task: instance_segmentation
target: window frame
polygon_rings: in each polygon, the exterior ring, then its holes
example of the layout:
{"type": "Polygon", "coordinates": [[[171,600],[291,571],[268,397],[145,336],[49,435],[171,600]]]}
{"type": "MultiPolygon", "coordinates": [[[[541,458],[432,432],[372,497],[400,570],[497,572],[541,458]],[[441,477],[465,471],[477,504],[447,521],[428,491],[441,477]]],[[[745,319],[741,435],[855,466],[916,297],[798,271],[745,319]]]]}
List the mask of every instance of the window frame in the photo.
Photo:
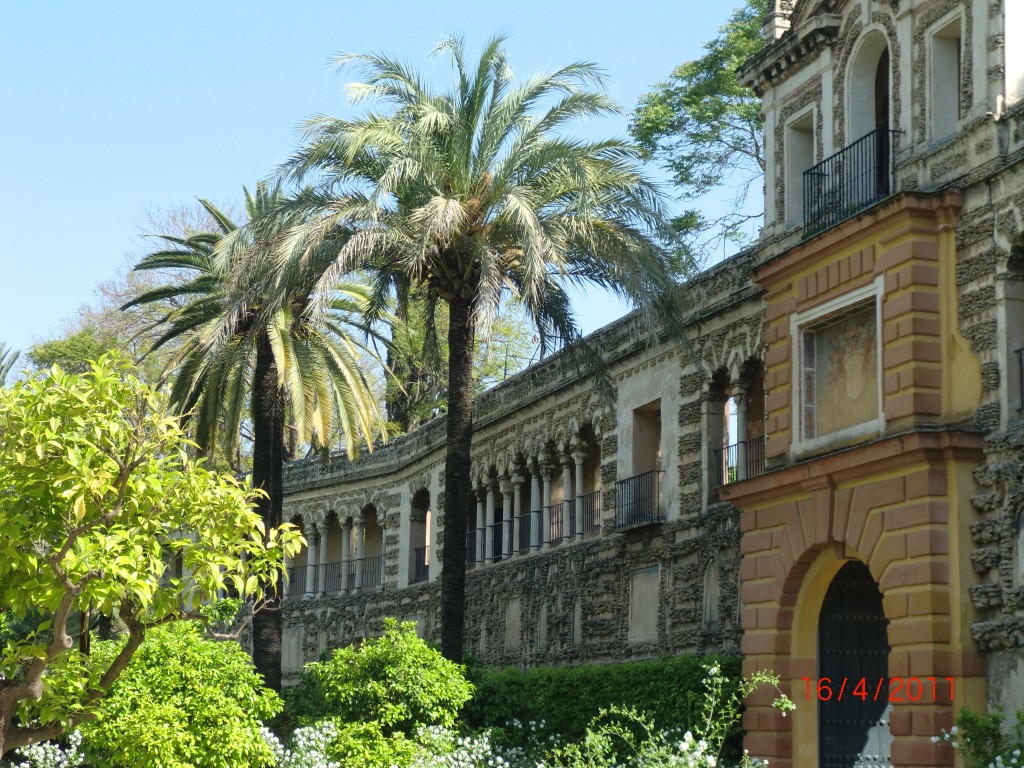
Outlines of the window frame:
{"type": "MultiPolygon", "coordinates": [[[[928,101],[925,113],[927,138],[930,146],[939,146],[955,138],[959,132],[964,108],[961,84],[964,68],[963,47],[964,19],[962,13],[956,10],[930,26],[927,33],[926,54],[927,58],[926,75],[929,84],[925,90],[928,101]],[[952,126],[939,128],[938,100],[941,87],[940,81],[945,73],[939,73],[940,40],[953,40],[957,40],[955,107],[955,115],[952,120],[952,126]],[[947,33],[955,25],[959,34],[954,36],[947,33]]],[[[941,117],[949,117],[943,113],[941,117]]]]}
{"type": "MultiPolygon", "coordinates": [[[[796,454],[809,452],[862,437],[883,432],[885,425],[883,394],[884,371],[883,366],[883,330],[882,307],[884,292],[884,276],[880,275],[871,283],[790,316],[791,359],[791,415],[792,452],[796,454]],[[877,379],[876,384],[877,405],[875,418],[822,435],[816,429],[812,437],[805,437],[806,400],[804,394],[805,341],[816,328],[824,325],[829,318],[863,305],[865,309],[873,304],[875,310],[876,356],[877,379]]],[[[810,407],[815,413],[818,405],[812,396],[810,407]]]]}
{"type": "Polygon", "coordinates": [[[818,154],[816,104],[813,103],[786,119],[784,131],[784,163],[783,170],[784,176],[783,217],[789,226],[803,225],[805,218],[804,173],[816,165],[818,154]],[[809,165],[802,170],[798,170],[795,141],[797,133],[810,135],[809,165]]]}

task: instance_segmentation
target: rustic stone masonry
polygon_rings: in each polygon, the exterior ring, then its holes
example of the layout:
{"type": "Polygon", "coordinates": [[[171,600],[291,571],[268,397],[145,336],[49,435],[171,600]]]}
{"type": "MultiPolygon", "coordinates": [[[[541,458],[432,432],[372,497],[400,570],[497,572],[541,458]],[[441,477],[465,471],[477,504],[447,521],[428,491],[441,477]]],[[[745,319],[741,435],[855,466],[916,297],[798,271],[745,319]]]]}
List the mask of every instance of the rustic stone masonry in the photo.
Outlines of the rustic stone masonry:
{"type": "MultiPolygon", "coordinates": [[[[616,321],[593,336],[608,363],[616,388],[616,402],[603,403],[592,381],[580,377],[560,353],[507,380],[479,398],[474,411],[474,486],[485,523],[494,519],[502,530],[487,539],[472,535],[478,553],[514,536],[515,552],[467,566],[467,652],[484,664],[525,666],[618,661],[685,652],[738,651],[740,634],[738,605],[739,533],[736,510],[707,488],[714,459],[704,436],[710,413],[718,413],[716,447],[723,447],[722,405],[728,396],[750,388],[750,373],[764,355],[760,291],[750,278],[754,253],[744,252],[692,279],[688,295],[686,343],[662,337],[651,343],[635,315],[616,321]],[[641,475],[640,456],[634,434],[645,408],[656,415],[656,445],[660,458],[660,518],[620,531],[616,525],[616,482],[641,475]],[[509,522],[517,484],[522,514],[542,506],[528,534],[558,523],[556,511],[567,497],[574,507],[587,494],[598,509],[586,531],[567,518],[573,537],[558,541],[529,540],[509,522]]],[[[301,525],[312,545],[293,562],[291,593],[285,604],[285,678],[325,650],[379,632],[385,616],[415,620],[426,637],[438,640],[440,561],[443,499],[444,417],[350,462],[342,456],[293,462],[285,470],[285,517],[301,525]],[[430,558],[417,553],[429,545],[430,558]]]]}
{"type": "MultiPolygon", "coordinates": [[[[963,706],[1012,712],[1024,704],[1024,5],[1014,0],[775,0],[763,27],[769,45],[739,73],[764,100],[765,226],[756,246],[693,278],[687,286],[686,339],[649,342],[635,315],[614,322],[591,337],[606,359],[617,391],[607,403],[560,353],[486,392],[475,405],[466,625],[466,651],[484,665],[521,667],[619,661],[686,652],[742,651],[745,672],[773,668],[798,707],[792,717],[780,718],[767,691],[752,698],[745,712],[746,748],[777,766],[854,765],[953,766],[954,751],[930,740],[963,706]],[[820,679],[873,685],[874,697],[825,698],[820,679]]],[[[286,515],[303,526],[310,546],[293,564],[292,594],[285,602],[285,679],[326,649],[379,631],[386,616],[416,620],[423,635],[437,641],[444,422],[440,418],[352,463],[341,457],[297,462],[286,468],[286,515]]]]}

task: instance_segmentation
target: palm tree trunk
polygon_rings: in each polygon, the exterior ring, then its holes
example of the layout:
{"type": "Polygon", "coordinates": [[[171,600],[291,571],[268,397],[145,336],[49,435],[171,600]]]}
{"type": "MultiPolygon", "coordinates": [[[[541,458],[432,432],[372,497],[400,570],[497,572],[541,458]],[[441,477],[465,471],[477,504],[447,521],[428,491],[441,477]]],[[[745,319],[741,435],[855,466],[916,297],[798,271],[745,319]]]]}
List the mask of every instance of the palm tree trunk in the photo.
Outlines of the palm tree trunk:
{"type": "MultiPolygon", "coordinates": [[[[283,418],[283,399],[278,380],[277,370],[269,340],[264,333],[258,340],[254,375],[253,446],[253,485],[268,494],[258,500],[257,509],[268,531],[282,523],[282,471],[284,451],[283,418]]],[[[279,583],[277,593],[253,618],[253,657],[255,666],[269,688],[281,692],[282,617],[280,596],[284,585],[279,583]]]]}
{"type": "Polygon", "coordinates": [[[470,502],[472,419],[472,373],[474,330],[471,300],[455,299],[449,303],[449,322],[448,341],[449,353],[447,443],[445,478],[443,557],[441,580],[441,652],[448,659],[461,663],[463,655],[465,606],[465,568],[467,519],[470,502]]]}

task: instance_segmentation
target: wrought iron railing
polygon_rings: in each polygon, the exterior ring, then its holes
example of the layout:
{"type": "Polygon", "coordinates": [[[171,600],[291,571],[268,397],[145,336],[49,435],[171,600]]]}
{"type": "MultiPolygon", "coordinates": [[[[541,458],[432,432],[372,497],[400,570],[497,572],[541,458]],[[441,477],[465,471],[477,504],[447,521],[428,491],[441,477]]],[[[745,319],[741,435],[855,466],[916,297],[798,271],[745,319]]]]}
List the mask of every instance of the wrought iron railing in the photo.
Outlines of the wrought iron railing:
{"type": "Polygon", "coordinates": [[[654,470],[617,482],[615,496],[616,529],[621,530],[665,521],[660,506],[660,471],[654,470]]]}
{"type": "Polygon", "coordinates": [[[600,530],[601,521],[601,491],[596,491],[582,496],[582,529],[583,533],[600,530]]]}
{"type": "Polygon", "coordinates": [[[765,436],[761,435],[746,441],[742,441],[713,451],[713,461],[715,465],[716,486],[722,486],[738,480],[759,476],[765,472],[765,436]]]}
{"type": "Polygon", "coordinates": [[[478,530],[476,529],[467,532],[466,537],[466,565],[474,565],[477,561],[477,552],[478,530]]]}
{"type": "Polygon", "coordinates": [[[489,526],[490,534],[490,540],[489,555],[491,559],[500,559],[505,553],[504,547],[505,543],[504,529],[505,525],[503,521],[499,521],[489,526]]]}
{"type": "Polygon", "coordinates": [[[420,583],[428,580],[429,568],[429,546],[414,548],[414,569],[412,583],[420,583]]]}
{"type": "Polygon", "coordinates": [[[531,546],[532,522],[533,513],[528,512],[517,517],[516,520],[518,527],[518,532],[517,550],[521,552],[529,550],[531,546]]]}
{"type": "Polygon", "coordinates": [[[880,128],[870,133],[812,167],[803,173],[803,204],[804,236],[808,237],[833,226],[893,194],[896,188],[894,156],[896,131],[880,128]]]}
{"type": "Polygon", "coordinates": [[[380,586],[382,582],[382,572],[383,556],[363,557],[363,588],[372,588],[380,586]]]}
{"type": "Polygon", "coordinates": [[[561,542],[564,537],[564,522],[566,512],[569,516],[569,531],[568,536],[571,537],[575,535],[574,501],[568,500],[551,506],[550,511],[550,523],[548,527],[548,541],[551,543],[561,542]]]}
{"type": "Polygon", "coordinates": [[[351,575],[351,564],[347,562],[337,562],[324,565],[325,577],[325,593],[336,593],[348,588],[351,575]]]}
{"type": "Polygon", "coordinates": [[[306,573],[306,566],[292,566],[287,569],[288,573],[288,582],[286,594],[289,596],[300,596],[305,593],[306,573]]]}

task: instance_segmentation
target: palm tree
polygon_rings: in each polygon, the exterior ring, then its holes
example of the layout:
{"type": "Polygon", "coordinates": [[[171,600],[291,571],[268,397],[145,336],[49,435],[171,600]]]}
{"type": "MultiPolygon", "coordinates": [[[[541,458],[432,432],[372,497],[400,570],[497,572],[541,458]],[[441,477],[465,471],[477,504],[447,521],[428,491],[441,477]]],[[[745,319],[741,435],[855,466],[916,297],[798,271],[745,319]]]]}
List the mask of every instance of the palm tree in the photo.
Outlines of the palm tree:
{"type": "MultiPolygon", "coordinates": [[[[328,441],[337,422],[352,456],[361,441],[372,447],[375,431],[384,423],[359,364],[360,355],[371,354],[353,333],[352,320],[361,318],[370,295],[366,286],[339,283],[329,290],[325,309],[313,324],[305,309],[325,267],[315,256],[305,261],[305,270],[292,270],[286,290],[270,298],[262,285],[264,244],[246,238],[248,230],[237,225],[210,201],[200,201],[219,229],[186,237],[162,236],[168,247],[145,256],[135,270],[173,270],[187,279],[145,292],[124,307],[174,300],[179,304],[160,321],[165,330],[154,343],[154,349],[173,341],[181,342],[170,365],[174,373],[170,401],[190,423],[197,443],[211,453],[219,445],[229,456],[235,453],[243,420],[249,415],[252,421],[253,484],[268,494],[259,501],[259,511],[268,530],[282,523],[282,467],[285,456],[285,429],[293,429],[300,440],[315,447],[328,441]]],[[[281,690],[281,612],[272,605],[254,615],[254,662],[270,688],[281,690]]],[[[249,220],[274,221],[284,198],[261,183],[254,194],[245,191],[245,207],[249,220]]]]}
{"type": "Polygon", "coordinates": [[[515,83],[503,49],[503,37],[491,38],[476,63],[467,63],[462,38],[447,39],[437,48],[454,60],[454,87],[435,94],[418,73],[385,55],[343,55],[337,62],[360,64],[365,80],[351,87],[354,101],[374,100],[374,110],[355,120],[315,117],[304,126],[304,144],[283,171],[313,186],[296,201],[313,214],[287,238],[284,260],[317,251],[324,237],[342,226],[353,231],[339,246],[319,285],[327,289],[342,275],[357,268],[373,272],[371,308],[385,307],[389,295],[413,290],[425,299],[428,321],[440,307],[447,307],[449,364],[442,585],[442,653],[460,661],[463,649],[465,533],[469,507],[473,352],[476,335],[486,338],[503,299],[516,296],[535,325],[543,351],[561,343],[589,371],[600,366],[598,355],[582,342],[564,286],[594,284],[630,298],[652,324],[672,325],[677,287],[672,260],[656,242],[663,224],[660,192],[642,176],[638,149],[623,140],[586,141],[563,133],[567,122],[619,111],[604,92],[601,73],[592,63],[575,63],[553,73],[515,83]]]}
{"type": "Polygon", "coordinates": [[[4,343],[0,341],[0,387],[4,386],[5,382],[20,356],[19,350],[10,348],[4,343]]]}

